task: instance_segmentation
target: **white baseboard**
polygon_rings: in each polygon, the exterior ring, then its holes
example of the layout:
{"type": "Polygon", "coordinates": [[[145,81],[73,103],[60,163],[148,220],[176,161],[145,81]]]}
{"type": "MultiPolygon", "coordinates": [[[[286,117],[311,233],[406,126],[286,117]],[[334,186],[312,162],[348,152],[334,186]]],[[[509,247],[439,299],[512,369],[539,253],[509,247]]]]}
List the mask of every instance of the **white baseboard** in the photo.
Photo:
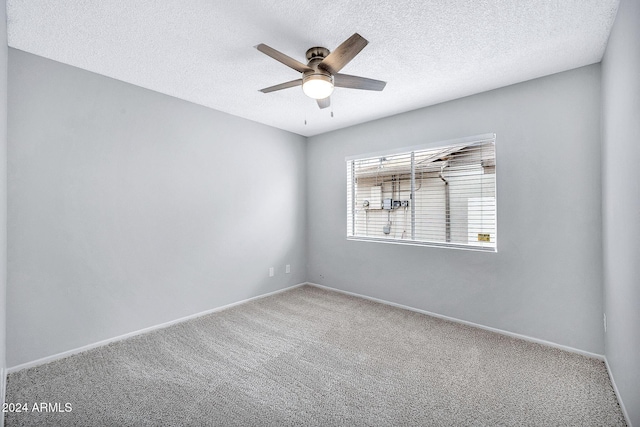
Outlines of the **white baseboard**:
{"type": "Polygon", "coordinates": [[[527,341],[532,342],[559,349],[604,361],[605,359],[604,355],[597,354],[548,341],[527,336],[471,322],[439,314],[416,308],[384,300],[330,287],[313,283],[307,282],[307,284],[312,286],[349,295],[358,297],[383,304],[400,308],[438,318],[470,326],[527,341]]]}
{"type": "Polygon", "coordinates": [[[305,282],[282,289],[274,291],[222,306],[156,325],[111,338],[39,359],[14,366],[2,370],[3,380],[0,386],[0,391],[3,401],[6,383],[6,375],[14,372],[48,363],[57,360],[95,348],[145,333],[165,328],[169,326],[233,307],[245,303],[287,291],[304,285],[308,285],[365,299],[446,320],[474,327],[512,337],[579,354],[604,361],[609,372],[617,396],[626,418],[629,426],[628,416],[619,395],[605,356],[540,339],[487,326],[451,317],[404,305],[372,297],[309,282],[305,282]]]}
{"type": "Polygon", "coordinates": [[[186,321],[206,315],[228,309],[235,306],[290,290],[304,285],[307,283],[302,283],[285,288],[270,292],[225,305],[160,324],[149,327],[111,338],[66,351],[25,363],[10,367],[6,369],[5,375],[25,369],[45,364],[89,350],[115,342],[146,333],[161,329],[186,321]]]}
{"type": "Polygon", "coordinates": [[[608,360],[605,355],[604,360],[610,380],[612,384],[614,391],[623,414],[628,427],[633,427],[629,416],[616,384],[614,377],[609,364],[608,360]]]}

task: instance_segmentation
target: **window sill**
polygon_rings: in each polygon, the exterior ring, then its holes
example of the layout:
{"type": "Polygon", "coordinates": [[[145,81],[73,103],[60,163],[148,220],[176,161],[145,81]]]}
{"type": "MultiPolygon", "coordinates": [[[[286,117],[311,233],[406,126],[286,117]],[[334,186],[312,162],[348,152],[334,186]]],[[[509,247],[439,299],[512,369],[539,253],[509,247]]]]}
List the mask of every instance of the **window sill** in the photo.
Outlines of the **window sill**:
{"type": "Polygon", "coordinates": [[[463,250],[481,252],[497,253],[497,247],[486,247],[469,245],[448,243],[428,242],[408,240],[403,240],[379,238],[358,237],[348,236],[346,240],[352,241],[371,242],[410,246],[429,247],[463,250]]]}

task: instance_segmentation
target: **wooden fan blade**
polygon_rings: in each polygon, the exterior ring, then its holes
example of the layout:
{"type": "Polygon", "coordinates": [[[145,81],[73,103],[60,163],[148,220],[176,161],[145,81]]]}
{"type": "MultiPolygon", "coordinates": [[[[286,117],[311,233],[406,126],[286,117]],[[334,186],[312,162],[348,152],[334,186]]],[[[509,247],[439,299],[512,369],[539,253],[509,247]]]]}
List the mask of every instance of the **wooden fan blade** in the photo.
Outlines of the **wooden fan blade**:
{"type": "Polygon", "coordinates": [[[301,85],[302,83],[302,79],[297,79],[295,80],[283,83],[262,89],[260,91],[264,93],[267,93],[276,91],[301,85]]]}
{"type": "Polygon", "coordinates": [[[317,103],[320,109],[322,109],[326,108],[330,106],[330,97],[328,97],[326,98],[317,100],[317,103]]]}
{"type": "Polygon", "coordinates": [[[366,90],[378,91],[382,91],[386,85],[386,82],[362,77],[343,74],[334,74],[334,86],[337,87],[366,90]]]}
{"type": "Polygon", "coordinates": [[[330,72],[330,73],[334,74],[338,72],[358,54],[369,42],[357,33],[354,34],[346,40],[325,58],[318,66],[318,67],[330,72]]]}
{"type": "Polygon", "coordinates": [[[300,72],[313,71],[308,66],[278,51],[264,44],[260,44],[254,47],[265,54],[295,70],[300,72]]]}

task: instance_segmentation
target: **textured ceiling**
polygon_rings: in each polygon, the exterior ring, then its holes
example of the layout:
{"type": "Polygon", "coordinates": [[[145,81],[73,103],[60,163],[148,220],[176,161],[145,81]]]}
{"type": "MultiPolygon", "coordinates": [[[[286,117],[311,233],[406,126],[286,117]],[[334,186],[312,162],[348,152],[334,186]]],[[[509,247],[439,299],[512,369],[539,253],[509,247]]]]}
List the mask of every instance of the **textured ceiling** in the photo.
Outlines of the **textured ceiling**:
{"type": "Polygon", "coordinates": [[[115,0],[7,0],[9,46],[265,124],[309,136],[601,61],[619,0],[395,0],[308,1],[144,0],[131,1],[115,0]],[[256,50],[253,46],[264,43],[302,62],[308,47],[323,46],[332,50],[356,31],[370,41],[369,45],[340,72],[388,81],[383,93],[337,88],[332,96],[332,109],[322,110],[297,87],[268,94],[260,93],[258,89],[298,78],[299,74],[256,50]]]}

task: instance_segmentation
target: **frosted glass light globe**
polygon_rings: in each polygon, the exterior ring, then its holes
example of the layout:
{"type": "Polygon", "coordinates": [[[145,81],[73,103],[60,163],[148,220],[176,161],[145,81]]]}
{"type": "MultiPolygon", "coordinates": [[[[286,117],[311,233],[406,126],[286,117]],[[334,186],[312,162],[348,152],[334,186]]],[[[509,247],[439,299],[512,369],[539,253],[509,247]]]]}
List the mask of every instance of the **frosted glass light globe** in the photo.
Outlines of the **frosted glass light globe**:
{"type": "Polygon", "coordinates": [[[331,77],[321,74],[314,74],[305,77],[302,87],[304,93],[311,98],[316,99],[324,99],[330,96],[335,88],[331,77]]]}

